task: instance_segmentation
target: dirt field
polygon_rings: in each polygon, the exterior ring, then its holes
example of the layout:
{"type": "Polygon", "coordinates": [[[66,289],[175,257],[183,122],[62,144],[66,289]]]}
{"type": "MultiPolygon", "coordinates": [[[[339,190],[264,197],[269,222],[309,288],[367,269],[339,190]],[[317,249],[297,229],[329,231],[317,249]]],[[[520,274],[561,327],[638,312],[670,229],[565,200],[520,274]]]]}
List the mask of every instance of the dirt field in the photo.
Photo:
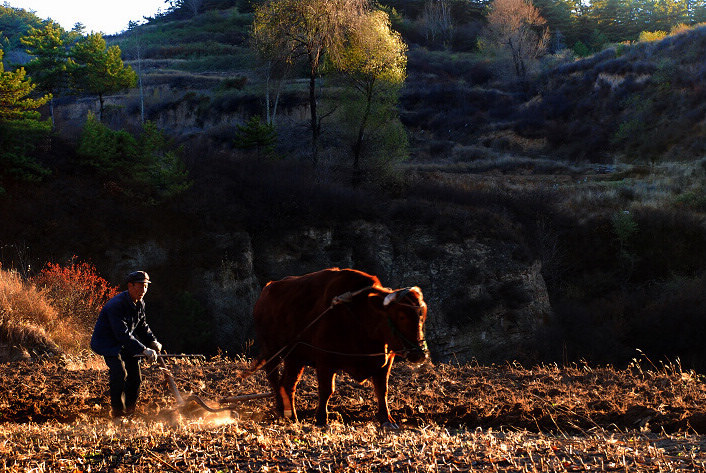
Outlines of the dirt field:
{"type": "MultiPolygon", "coordinates": [[[[397,431],[380,430],[374,422],[374,401],[370,386],[340,375],[330,407],[332,421],[326,429],[312,424],[317,391],[312,370],[307,370],[299,388],[299,424],[293,424],[274,417],[268,398],[241,403],[234,412],[212,414],[200,409],[188,414],[175,408],[174,398],[157,366],[144,367],[145,380],[139,414],[119,424],[109,419],[107,404],[107,374],[98,358],[86,357],[79,359],[0,365],[0,466],[7,471],[483,471],[706,471],[706,388],[703,378],[673,365],[652,365],[648,360],[627,370],[584,367],[459,366],[428,364],[414,370],[402,363],[394,368],[390,389],[391,411],[402,428],[397,431]]],[[[182,393],[194,392],[211,403],[226,396],[267,392],[263,374],[242,381],[235,374],[246,362],[219,358],[200,364],[172,364],[172,370],[182,393]]]]}

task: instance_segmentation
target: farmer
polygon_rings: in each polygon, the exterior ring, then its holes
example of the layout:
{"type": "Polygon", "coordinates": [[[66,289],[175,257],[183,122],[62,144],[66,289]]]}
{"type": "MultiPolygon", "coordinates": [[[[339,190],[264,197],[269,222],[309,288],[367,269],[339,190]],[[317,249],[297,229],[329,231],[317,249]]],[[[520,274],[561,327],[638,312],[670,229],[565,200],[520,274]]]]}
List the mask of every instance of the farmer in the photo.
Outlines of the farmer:
{"type": "Polygon", "coordinates": [[[128,416],[134,413],[141,383],[140,358],[136,355],[141,355],[154,362],[162,348],[147,323],[143,298],[147,291],[150,280],[148,274],[143,271],[134,271],[127,276],[127,291],[122,292],[110,299],[100,311],[90,342],[91,349],[98,354],[103,356],[109,370],[109,386],[113,419],[128,416]]]}

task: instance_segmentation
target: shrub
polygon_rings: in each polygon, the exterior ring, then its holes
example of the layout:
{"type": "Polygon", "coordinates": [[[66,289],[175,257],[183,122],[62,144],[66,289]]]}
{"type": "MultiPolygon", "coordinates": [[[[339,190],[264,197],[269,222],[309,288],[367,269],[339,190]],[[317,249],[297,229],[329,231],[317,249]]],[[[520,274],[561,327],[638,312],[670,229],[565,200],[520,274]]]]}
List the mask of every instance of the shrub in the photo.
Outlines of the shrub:
{"type": "Polygon", "coordinates": [[[659,41],[667,37],[667,33],[664,31],[656,31],[652,32],[646,31],[642,31],[639,35],[638,41],[643,42],[650,42],[659,41]]]}
{"type": "Polygon", "coordinates": [[[223,79],[220,83],[219,88],[224,90],[231,89],[242,90],[247,82],[248,80],[246,76],[238,75],[239,76],[223,79]]]}
{"type": "Polygon", "coordinates": [[[74,258],[71,262],[64,266],[54,263],[47,263],[40,273],[31,278],[31,282],[46,298],[62,319],[72,319],[78,323],[84,334],[90,334],[98,314],[103,305],[112,297],[118,293],[118,288],[110,285],[107,281],[98,275],[95,267],[88,263],[76,263],[74,258]]]}
{"type": "Polygon", "coordinates": [[[17,272],[0,268],[0,360],[9,360],[28,357],[32,354],[56,353],[62,349],[69,351],[79,348],[82,342],[80,334],[72,320],[62,320],[58,313],[41,292],[32,285],[24,281],[17,272]]]}

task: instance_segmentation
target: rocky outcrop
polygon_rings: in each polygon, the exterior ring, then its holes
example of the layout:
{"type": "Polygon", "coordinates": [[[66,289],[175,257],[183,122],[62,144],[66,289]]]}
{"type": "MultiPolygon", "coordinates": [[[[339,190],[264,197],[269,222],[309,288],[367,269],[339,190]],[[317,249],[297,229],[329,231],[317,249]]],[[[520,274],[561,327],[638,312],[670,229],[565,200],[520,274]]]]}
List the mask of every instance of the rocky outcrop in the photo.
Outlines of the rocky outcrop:
{"type": "Polygon", "coordinates": [[[385,285],[395,288],[416,285],[422,288],[429,309],[426,333],[433,360],[467,362],[474,359],[485,362],[532,358],[529,348],[538,328],[551,310],[539,262],[518,257],[517,244],[473,238],[456,242],[439,242],[432,232],[421,227],[406,235],[383,223],[353,221],[334,228],[325,227],[294,230],[254,244],[246,233],[221,236],[222,251],[231,255],[217,267],[195,273],[193,283],[205,290],[208,308],[217,327],[215,341],[223,349],[238,353],[252,336],[251,309],[262,287],[269,281],[289,275],[302,274],[328,267],[351,267],[376,274],[385,285]]]}

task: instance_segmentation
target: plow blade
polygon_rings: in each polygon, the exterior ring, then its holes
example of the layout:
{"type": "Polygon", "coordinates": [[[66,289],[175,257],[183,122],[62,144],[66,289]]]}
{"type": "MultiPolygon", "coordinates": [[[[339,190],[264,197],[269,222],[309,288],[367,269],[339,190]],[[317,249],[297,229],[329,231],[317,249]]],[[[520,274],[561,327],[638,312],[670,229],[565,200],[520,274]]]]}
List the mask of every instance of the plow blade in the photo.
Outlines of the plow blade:
{"type": "Polygon", "coordinates": [[[195,394],[191,394],[186,398],[184,398],[178,388],[173,375],[167,366],[165,358],[204,358],[203,355],[158,355],[159,368],[163,373],[168,384],[177,403],[176,409],[183,415],[193,415],[202,409],[212,413],[227,411],[233,409],[233,404],[251,400],[265,398],[273,396],[272,393],[251,394],[232,396],[221,399],[218,403],[221,407],[213,407],[207,404],[202,398],[195,394]]]}

